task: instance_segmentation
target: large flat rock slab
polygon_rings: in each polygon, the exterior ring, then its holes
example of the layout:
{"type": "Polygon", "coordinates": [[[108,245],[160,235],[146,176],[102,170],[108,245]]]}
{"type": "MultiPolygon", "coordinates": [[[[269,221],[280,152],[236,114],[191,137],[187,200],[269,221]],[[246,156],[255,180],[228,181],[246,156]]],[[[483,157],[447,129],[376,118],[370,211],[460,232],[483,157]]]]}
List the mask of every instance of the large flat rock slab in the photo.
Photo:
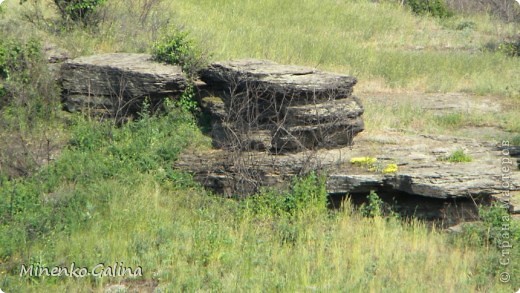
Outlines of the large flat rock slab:
{"type": "Polygon", "coordinates": [[[257,191],[260,186],[283,186],[288,184],[293,176],[301,175],[311,171],[319,171],[327,173],[327,191],[331,194],[342,194],[367,193],[372,190],[400,192],[415,196],[442,199],[490,197],[510,204],[511,211],[519,212],[515,196],[520,190],[520,171],[518,167],[516,147],[504,147],[498,142],[487,142],[443,136],[407,135],[395,132],[382,135],[378,138],[360,137],[355,146],[332,149],[323,149],[275,156],[259,152],[241,152],[233,153],[216,150],[203,154],[184,154],[176,164],[178,168],[192,172],[197,180],[207,187],[225,194],[246,195],[257,191]],[[441,159],[459,149],[463,149],[473,160],[467,163],[452,163],[441,159]],[[353,165],[350,158],[366,156],[377,158],[376,170],[353,165]],[[398,172],[385,175],[380,171],[389,163],[398,164],[398,172]],[[387,143],[383,144],[374,141],[384,139],[387,143]],[[393,144],[389,138],[396,139],[393,144]]]}
{"type": "Polygon", "coordinates": [[[142,103],[148,97],[152,102],[170,96],[174,97],[180,95],[186,88],[188,83],[180,67],[154,62],[149,54],[111,53],[84,57],[66,61],[61,67],[61,81],[63,92],[63,100],[65,109],[69,111],[82,111],[86,108],[103,111],[111,112],[124,110],[131,105],[142,103]]]}
{"type": "Polygon", "coordinates": [[[353,86],[357,83],[357,79],[351,76],[319,71],[309,67],[290,65],[283,65],[267,60],[245,59],[241,60],[236,60],[212,63],[209,67],[201,71],[201,79],[208,84],[219,85],[226,90],[229,89],[244,88],[257,89],[262,92],[279,94],[279,98],[286,96],[295,97],[292,101],[292,105],[299,104],[306,104],[317,99],[322,100],[331,98],[335,99],[348,97],[352,94],[353,86]]]}

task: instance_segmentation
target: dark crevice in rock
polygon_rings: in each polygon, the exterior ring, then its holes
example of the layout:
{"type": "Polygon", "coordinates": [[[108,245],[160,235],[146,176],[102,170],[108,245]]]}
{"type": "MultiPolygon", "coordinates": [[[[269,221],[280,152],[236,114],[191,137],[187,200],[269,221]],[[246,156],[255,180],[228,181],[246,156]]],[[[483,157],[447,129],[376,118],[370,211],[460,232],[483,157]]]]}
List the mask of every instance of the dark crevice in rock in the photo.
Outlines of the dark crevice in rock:
{"type": "MultiPolygon", "coordinates": [[[[387,215],[391,212],[397,213],[401,218],[405,219],[414,218],[427,221],[439,227],[446,228],[463,222],[480,220],[479,211],[479,205],[489,205],[492,201],[491,197],[485,196],[470,198],[454,198],[444,199],[423,197],[387,188],[374,189],[383,203],[382,212],[387,215]]],[[[354,207],[359,208],[363,205],[369,205],[367,197],[370,192],[360,192],[347,194],[342,193],[329,195],[329,208],[334,209],[339,209],[344,200],[350,200],[354,207]]]]}

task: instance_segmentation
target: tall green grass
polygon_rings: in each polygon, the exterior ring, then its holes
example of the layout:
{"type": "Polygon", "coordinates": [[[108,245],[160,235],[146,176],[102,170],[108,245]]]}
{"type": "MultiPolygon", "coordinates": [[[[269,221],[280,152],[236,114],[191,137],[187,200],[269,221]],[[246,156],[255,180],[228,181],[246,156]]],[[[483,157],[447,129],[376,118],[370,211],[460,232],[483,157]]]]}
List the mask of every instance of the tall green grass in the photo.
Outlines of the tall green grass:
{"type": "MultiPolygon", "coordinates": [[[[116,51],[139,52],[148,51],[151,44],[172,26],[182,28],[192,33],[199,42],[205,44],[216,60],[235,58],[263,58],[285,63],[306,65],[328,70],[351,74],[359,77],[361,85],[370,86],[369,80],[384,80],[384,87],[411,88],[423,91],[465,91],[480,94],[518,95],[520,67],[520,59],[482,50],[491,43],[499,44],[505,37],[513,35],[518,32],[518,24],[505,24],[488,16],[457,16],[445,19],[417,16],[407,9],[390,2],[359,1],[277,1],[271,0],[249,1],[157,1],[147,9],[145,4],[153,1],[130,0],[126,1],[109,1],[102,10],[102,17],[98,29],[81,29],[53,33],[52,39],[73,51],[74,55],[116,51]],[[468,29],[458,29],[460,23],[476,23],[468,29]]],[[[7,14],[15,18],[29,8],[28,4],[20,7],[11,2],[7,14]]],[[[41,13],[49,19],[53,14],[49,7],[41,13]]],[[[49,25],[39,25],[45,34],[49,35],[49,25]]]]}
{"type": "MultiPolygon", "coordinates": [[[[500,283],[496,277],[500,269],[497,250],[492,246],[469,242],[464,236],[451,237],[418,221],[403,222],[394,217],[386,218],[376,213],[367,219],[346,201],[340,211],[328,212],[323,178],[314,175],[294,181],[291,189],[284,191],[265,190],[261,195],[241,201],[217,197],[201,189],[188,175],[173,169],[171,164],[182,149],[208,145],[185,112],[172,109],[169,115],[154,117],[145,116],[118,129],[110,124],[78,119],[69,127],[72,132],[68,147],[56,162],[25,180],[5,182],[0,186],[1,242],[0,288],[8,292],[34,292],[51,291],[102,292],[111,285],[122,283],[130,290],[146,284],[167,292],[186,291],[355,291],[441,291],[464,292],[487,291],[507,292],[519,284],[516,278],[507,284],[500,283]],[[19,277],[21,265],[68,266],[73,262],[80,267],[93,267],[99,263],[111,264],[121,262],[130,267],[142,266],[143,277],[70,278],[66,277],[19,277]]],[[[511,265],[511,270],[519,270],[516,263],[511,265]]],[[[470,234],[474,238],[481,234],[470,234]]]]}
{"type": "Polygon", "coordinates": [[[477,28],[471,32],[452,29],[441,20],[415,16],[409,11],[388,3],[374,3],[370,1],[301,1],[297,2],[264,0],[260,1],[184,1],[171,3],[172,11],[176,11],[176,22],[183,24],[198,37],[211,45],[216,59],[243,58],[250,57],[271,59],[283,63],[302,64],[356,75],[362,81],[381,77],[389,87],[414,87],[428,91],[469,91],[481,94],[495,93],[506,94],[506,87],[518,86],[519,58],[508,58],[498,54],[479,52],[480,48],[487,42],[515,32],[518,26],[500,24],[484,17],[478,18],[477,28]],[[492,27],[493,32],[486,31],[492,27]]]}
{"type": "MultiPolygon", "coordinates": [[[[513,249],[510,271],[515,274],[509,283],[499,283],[499,252],[490,236],[504,223],[453,237],[419,222],[377,216],[366,218],[347,201],[339,212],[327,211],[323,181],[317,176],[295,179],[291,189],[283,191],[266,190],[258,196],[240,202],[215,196],[204,190],[187,174],[174,169],[173,164],[180,152],[189,148],[203,148],[210,145],[187,112],[171,107],[167,114],[155,117],[147,116],[118,128],[109,122],[101,123],[74,116],[56,126],[69,140],[58,159],[29,177],[9,181],[0,176],[0,288],[6,292],[102,292],[111,285],[123,283],[129,291],[148,285],[166,292],[189,291],[292,291],[415,292],[420,291],[465,292],[511,292],[519,287],[519,254],[513,249]],[[142,266],[144,274],[141,278],[88,278],[19,277],[21,265],[69,266],[73,261],[79,266],[92,267],[97,264],[121,262],[130,267],[142,266]]],[[[417,16],[392,4],[367,1],[208,1],[161,1],[143,16],[144,0],[109,1],[104,9],[105,17],[96,28],[61,29],[52,19],[56,14],[47,6],[51,1],[40,1],[41,13],[47,20],[37,19],[30,26],[21,16],[24,8],[10,0],[0,24],[11,35],[20,35],[24,31],[68,47],[74,55],[116,51],[145,52],[170,24],[181,25],[214,51],[214,59],[254,57],[312,66],[357,75],[362,82],[383,80],[386,86],[425,91],[446,91],[461,90],[485,94],[509,95],[515,105],[519,60],[495,54],[469,50],[454,51],[445,47],[478,49],[483,44],[514,32],[516,25],[498,25],[491,19],[475,17],[477,24],[473,32],[455,30],[457,18],[443,21],[417,16]]],[[[496,123],[493,116],[459,113],[436,116],[411,103],[401,103],[384,109],[367,103],[367,127],[374,129],[386,126],[433,131],[493,123],[505,128],[517,129],[518,120],[512,110],[496,123]]]]}

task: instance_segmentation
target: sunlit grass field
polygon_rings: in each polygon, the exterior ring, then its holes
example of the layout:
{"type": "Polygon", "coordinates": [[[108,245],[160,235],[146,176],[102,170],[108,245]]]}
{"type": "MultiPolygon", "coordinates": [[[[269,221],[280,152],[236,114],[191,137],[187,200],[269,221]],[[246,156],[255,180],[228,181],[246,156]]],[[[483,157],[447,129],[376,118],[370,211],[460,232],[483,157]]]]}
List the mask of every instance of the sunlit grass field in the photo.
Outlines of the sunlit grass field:
{"type": "MultiPolygon", "coordinates": [[[[171,168],[180,151],[208,148],[209,142],[188,114],[178,109],[169,109],[168,114],[158,117],[144,117],[121,127],[59,113],[36,121],[35,131],[58,132],[66,145],[55,160],[30,177],[7,181],[0,175],[0,288],[5,292],[102,292],[118,284],[124,284],[123,292],[235,291],[270,292],[512,292],[520,286],[520,254],[517,246],[512,250],[510,270],[513,278],[507,283],[500,282],[500,252],[489,238],[490,230],[451,235],[420,222],[380,216],[365,217],[347,201],[339,211],[327,211],[322,181],[312,176],[294,181],[292,189],[284,191],[266,190],[258,197],[244,201],[220,198],[201,188],[186,174],[171,168]],[[142,266],[144,276],[136,278],[120,277],[111,278],[19,277],[20,265],[69,266],[73,262],[82,267],[121,262],[130,267],[142,266]]],[[[241,58],[260,58],[353,75],[360,79],[354,93],[383,91],[396,101],[390,108],[366,99],[364,117],[368,132],[386,128],[437,134],[455,133],[463,126],[494,126],[515,137],[520,131],[520,58],[512,58],[486,49],[519,32],[519,24],[506,24],[485,15],[463,16],[441,19],[414,15],[407,9],[387,1],[279,0],[188,0],[182,1],[112,0],[105,4],[97,27],[66,29],[61,27],[50,0],[21,4],[14,0],[7,0],[0,16],[1,35],[26,39],[33,36],[68,49],[73,57],[104,52],[150,52],[153,43],[169,30],[180,28],[188,32],[210,55],[210,60],[241,58]],[[488,96],[505,105],[501,114],[460,112],[437,115],[421,108],[420,104],[398,97],[403,93],[458,92],[488,96]],[[472,27],[460,29],[460,23],[475,23],[472,27]]],[[[10,119],[28,119],[22,111],[10,119]]],[[[5,127],[0,132],[16,131],[5,127]]]]}
{"type": "MultiPolygon", "coordinates": [[[[209,0],[205,1],[161,1],[129,0],[125,1],[109,1],[103,11],[99,30],[88,33],[83,30],[77,30],[55,34],[52,38],[76,55],[100,52],[144,52],[150,50],[150,46],[164,31],[173,27],[185,29],[210,52],[213,60],[223,60],[233,58],[257,58],[270,59],[278,62],[311,66],[320,69],[355,75],[359,78],[361,88],[391,87],[429,92],[464,91],[480,94],[497,94],[503,96],[518,96],[520,85],[520,60],[486,51],[487,47],[497,46],[504,38],[518,34],[518,24],[507,24],[486,15],[468,16],[457,16],[446,19],[416,16],[405,7],[401,7],[390,1],[337,1],[333,0],[279,1],[270,0],[252,1],[209,0]],[[148,9],[143,8],[150,2],[157,2],[148,9]]],[[[51,1],[40,1],[39,10],[27,3],[21,6],[15,1],[7,1],[11,9],[5,13],[15,18],[33,16],[32,21],[43,26],[34,15],[52,16],[51,1]]],[[[16,30],[28,30],[25,26],[17,26],[16,30]]],[[[47,24],[44,30],[57,30],[47,24]]]]}

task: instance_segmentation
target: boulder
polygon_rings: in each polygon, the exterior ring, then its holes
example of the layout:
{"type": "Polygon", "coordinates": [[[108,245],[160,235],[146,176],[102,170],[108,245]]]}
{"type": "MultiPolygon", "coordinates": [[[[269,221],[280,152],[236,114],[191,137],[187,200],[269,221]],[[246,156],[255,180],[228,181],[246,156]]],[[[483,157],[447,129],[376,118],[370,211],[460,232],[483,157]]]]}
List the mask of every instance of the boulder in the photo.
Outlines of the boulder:
{"type": "Polygon", "coordinates": [[[360,101],[351,95],[357,81],[354,77],[320,71],[307,67],[277,64],[271,61],[247,59],[214,63],[200,72],[201,78],[221,100],[219,109],[214,107],[215,103],[211,103],[205,108],[214,119],[212,134],[215,146],[231,149],[260,150],[266,149],[274,153],[294,152],[325,147],[351,145],[355,135],[365,128],[361,117],[364,111],[360,101]]]}
{"type": "Polygon", "coordinates": [[[208,68],[204,69],[200,72],[201,79],[208,84],[221,89],[242,92],[248,90],[254,90],[260,95],[264,92],[270,99],[274,94],[279,100],[290,97],[292,105],[305,104],[319,100],[325,100],[343,98],[349,97],[352,93],[353,87],[358,81],[355,77],[319,71],[308,67],[289,65],[281,65],[271,61],[266,60],[245,59],[238,60],[212,63],[208,68]]]}
{"type": "Polygon", "coordinates": [[[111,53],[78,58],[64,62],[61,69],[61,79],[64,108],[69,111],[85,111],[86,109],[105,113],[111,116],[124,114],[138,110],[135,106],[141,104],[147,97],[152,104],[160,103],[165,97],[175,97],[181,94],[187,86],[188,82],[180,67],[163,64],[152,61],[149,54],[111,53]]]}

